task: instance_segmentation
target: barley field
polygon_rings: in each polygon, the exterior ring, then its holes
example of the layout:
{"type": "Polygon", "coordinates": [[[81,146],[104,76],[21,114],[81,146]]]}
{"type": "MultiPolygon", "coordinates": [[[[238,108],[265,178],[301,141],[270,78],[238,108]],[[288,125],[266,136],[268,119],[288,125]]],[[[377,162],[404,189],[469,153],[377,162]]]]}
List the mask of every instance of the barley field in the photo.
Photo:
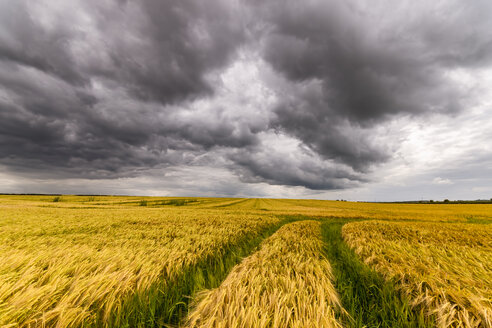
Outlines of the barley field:
{"type": "Polygon", "coordinates": [[[238,327],[243,325],[251,327],[342,327],[335,315],[341,312],[341,304],[333,284],[330,264],[322,255],[323,245],[320,223],[315,221],[301,221],[287,224],[263,242],[259,250],[236,266],[219,288],[206,293],[190,315],[188,327],[238,327]]]}
{"type": "Polygon", "coordinates": [[[2,195],[0,199],[0,327],[492,327],[492,204],[392,204],[310,200],[166,197],[2,195]]]}
{"type": "Polygon", "coordinates": [[[365,262],[389,279],[395,280],[398,286],[411,300],[413,306],[423,306],[429,314],[436,314],[438,327],[492,327],[492,225],[469,225],[458,223],[439,224],[426,222],[417,224],[397,222],[366,221],[346,224],[343,229],[343,235],[346,241],[365,262]]]}

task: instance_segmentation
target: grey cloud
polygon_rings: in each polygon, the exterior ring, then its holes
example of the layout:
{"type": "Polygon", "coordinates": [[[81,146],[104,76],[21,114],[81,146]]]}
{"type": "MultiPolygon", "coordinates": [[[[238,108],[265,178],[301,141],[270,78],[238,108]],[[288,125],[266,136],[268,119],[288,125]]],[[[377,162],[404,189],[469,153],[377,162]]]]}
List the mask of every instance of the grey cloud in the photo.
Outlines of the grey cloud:
{"type": "Polygon", "coordinates": [[[50,31],[43,27],[29,11],[29,7],[28,3],[20,1],[2,1],[0,4],[0,24],[2,31],[0,34],[0,60],[5,62],[34,68],[49,73],[73,83],[82,83],[85,81],[82,75],[77,71],[75,61],[70,52],[70,42],[74,37],[72,30],[64,26],[59,26],[50,31]]]}
{"type": "Polygon", "coordinates": [[[491,4],[484,0],[472,4],[449,0],[433,4],[423,1],[407,3],[314,1],[232,1],[226,0],[198,1],[75,1],[69,5],[56,3],[0,0],[0,164],[17,173],[90,179],[132,177],[153,168],[202,165],[226,167],[247,183],[265,182],[274,185],[302,186],[316,190],[349,188],[367,182],[366,176],[374,166],[392,159],[392,142],[378,134],[377,128],[399,115],[424,116],[433,113],[456,114],[475,101],[475,95],[452,74],[462,71],[469,73],[490,66],[492,58],[491,4]],[[261,107],[263,86],[248,94],[229,96],[220,74],[234,63],[242,60],[241,51],[248,51],[266,62],[274,77],[260,81],[278,101],[264,106],[268,114],[250,108],[261,107]],[[276,133],[286,135],[303,144],[288,155],[264,137],[276,133]],[[250,109],[251,113],[236,113],[250,109]]]}
{"type": "Polygon", "coordinates": [[[329,162],[321,160],[309,151],[298,150],[299,154],[295,157],[285,151],[280,151],[267,147],[259,151],[255,151],[251,149],[235,151],[227,157],[233,162],[231,169],[236,172],[242,181],[250,183],[260,182],[264,182],[275,185],[302,186],[314,190],[343,189],[353,187],[367,181],[363,176],[354,172],[349,168],[344,165],[337,164],[332,161],[329,162]]]}
{"type": "Polygon", "coordinates": [[[136,3],[106,2],[73,3],[75,8],[91,18],[89,25],[70,16],[43,23],[38,16],[40,12],[53,10],[40,4],[35,8],[27,2],[1,2],[0,63],[0,83],[3,88],[0,98],[0,137],[1,162],[16,171],[34,171],[92,178],[130,176],[139,169],[192,163],[195,157],[216,146],[237,147],[256,142],[247,126],[224,120],[194,122],[193,116],[183,120],[178,117],[192,99],[210,94],[214,91],[205,75],[227,65],[243,38],[243,31],[237,11],[239,4],[226,1],[214,1],[207,4],[193,1],[149,1],[136,3]]]}
{"type": "Polygon", "coordinates": [[[263,54],[267,61],[291,82],[292,86],[279,90],[281,98],[275,110],[277,117],[271,125],[296,137],[328,159],[333,158],[351,165],[354,169],[362,171],[374,164],[384,162],[390,158],[390,152],[371,143],[371,134],[362,135],[361,131],[386,121],[398,115],[429,115],[433,113],[452,114],[463,110],[473,101],[470,90],[451,78],[452,71],[460,69],[471,70],[489,65],[492,59],[491,4],[485,1],[470,3],[447,1],[436,4],[420,2],[391,3],[382,1],[364,2],[310,1],[301,5],[296,1],[267,1],[259,5],[259,12],[269,23],[264,30],[263,54]]]}
{"type": "Polygon", "coordinates": [[[205,78],[206,74],[227,64],[244,38],[244,31],[239,13],[240,8],[237,2],[220,0],[208,2],[192,1],[193,0],[175,1],[146,0],[137,3],[127,2],[115,8],[111,7],[102,9],[104,17],[97,23],[101,33],[110,37],[105,41],[111,69],[107,67],[99,67],[98,62],[91,63],[91,70],[101,73],[104,77],[117,81],[142,100],[159,102],[165,104],[178,102],[190,98],[195,98],[213,93],[214,88],[205,78]],[[117,13],[116,17],[112,17],[114,9],[117,13]]]}
{"type": "Polygon", "coordinates": [[[315,83],[306,83],[296,84],[294,89],[285,94],[275,109],[277,116],[271,123],[274,128],[281,130],[298,138],[327,160],[334,160],[348,165],[361,172],[368,170],[370,165],[383,162],[389,159],[389,147],[377,143],[374,132],[369,129],[364,129],[357,121],[353,122],[342,115],[330,112],[323,98],[323,88],[316,80],[315,83]]]}
{"type": "Polygon", "coordinates": [[[213,87],[205,80],[205,74],[214,69],[223,67],[231,58],[238,45],[243,39],[243,29],[238,14],[239,4],[225,1],[214,1],[206,3],[187,0],[178,2],[146,0],[139,3],[110,1],[103,4],[90,1],[76,8],[91,16],[98,35],[92,36],[85,26],[72,26],[68,19],[58,21],[48,27],[40,23],[28,2],[18,1],[2,1],[1,8],[0,59],[14,64],[31,67],[63,79],[72,84],[88,83],[91,78],[98,77],[108,79],[126,88],[142,99],[169,103],[213,92],[213,87]]]}

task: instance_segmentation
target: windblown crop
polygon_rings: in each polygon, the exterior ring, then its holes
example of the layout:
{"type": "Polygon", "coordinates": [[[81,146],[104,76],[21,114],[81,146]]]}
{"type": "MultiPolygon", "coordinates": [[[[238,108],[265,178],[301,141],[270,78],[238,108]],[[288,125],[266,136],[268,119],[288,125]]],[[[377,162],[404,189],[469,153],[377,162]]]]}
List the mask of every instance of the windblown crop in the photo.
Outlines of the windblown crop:
{"type": "Polygon", "coordinates": [[[329,327],[342,327],[336,316],[342,311],[338,295],[332,284],[331,266],[322,254],[323,244],[321,238],[320,223],[313,221],[303,221],[287,224],[264,242],[260,250],[235,267],[220,287],[207,293],[189,317],[188,327],[329,327]]]}
{"type": "Polygon", "coordinates": [[[429,315],[436,315],[438,327],[492,327],[492,229],[490,225],[420,223],[359,222],[346,224],[343,229],[343,236],[347,242],[365,262],[389,279],[396,281],[398,287],[410,297],[414,306],[424,306],[429,315]]]}
{"type": "Polygon", "coordinates": [[[378,204],[309,200],[100,196],[40,196],[0,195],[0,327],[178,327],[184,324],[193,327],[349,327],[411,328],[416,327],[491,327],[492,271],[492,216],[489,204],[378,204]]]}
{"type": "Polygon", "coordinates": [[[254,247],[250,243],[264,231],[279,222],[277,218],[266,216],[261,217],[244,214],[223,214],[195,211],[184,213],[151,209],[142,210],[128,209],[99,209],[31,208],[3,208],[0,226],[0,327],[17,327],[136,326],[151,326],[167,320],[181,300],[182,295],[190,295],[195,289],[206,287],[203,271],[211,275],[219,269],[226,270],[223,263],[232,252],[241,253],[240,248],[254,247]]]}

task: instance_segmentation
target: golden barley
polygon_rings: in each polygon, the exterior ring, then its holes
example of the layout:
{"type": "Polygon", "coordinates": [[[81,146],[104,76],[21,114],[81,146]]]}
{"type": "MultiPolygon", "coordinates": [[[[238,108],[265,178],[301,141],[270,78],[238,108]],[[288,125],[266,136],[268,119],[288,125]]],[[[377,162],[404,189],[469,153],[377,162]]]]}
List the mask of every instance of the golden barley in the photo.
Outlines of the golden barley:
{"type": "MultiPolygon", "coordinates": [[[[116,327],[129,324],[129,317],[140,317],[139,326],[144,322],[156,326],[162,324],[152,311],[160,306],[156,303],[174,304],[184,297],[191,298],[196,290],[205,286],[204,271],[215,270],[223,274],[220,278],[205,274],[217,286],[227,271],[235,262],[226,265],[220,262],[241,248],[245,241],[263,236],[262,232],[277,226],[287,217],[302,219],[307,217],[363,219],[378,219],[387,222],[350,224],[344,229],[346,239],[365,260],[388,277],[398,277],[403,290],[413,297],[415,304],[425,305],[438,316],[440,326],[472,327],[490,325],[490,278],[491,253],[489,225],[470,225],[465,222],[487,223],[492,220],[491,206],[482,204],[376,204],[310,200],[101,196],[32,196],[10,195],[0,197],[0,327],[66,327],[89,326],[116,327]],[[388,223],[392,220],[406,221],[406,223],[388,223]]],[[[320,257],[320,240],[312,236],[313,244],[306,242],[304,231],[294,224],[296,233],[286,229],[279,231],[296,241],[297,249],[290,249],[283,238],[267,241],[260,252],[248,259],[259,277],[253,277],[237,268],[226,281],[241,271],[241,284],[236,288],[253,296],[270,289],[285,292],[278,294],[272,293],[261,306],[253,302],[226,323],[237,326],[243,317],[259,325],[281,325],[287,322],[302,326],[308,319],[336,326],[335,314],[342,311],[333,297],[334,291],[330,281],[329,264],[320,257]],[[274,302],[276,315],[253,318],[251,313],[271,313],[274,302]],[[266,271],[262,273],[256,263],[261,263],[266,271]],[[312,291],[312,295],[302,294],[305,289],[312,291]],[[271,272],[278,272],[283,278],[275,277],[271,272]],[[309,278],[301,280],[299,273],[309,278]]],[[[221,287],[223,294],[216,303],[238,302],[237,295],[221,287]]],[[[178,317],[186,314],[179,309],[178,317]]],[[[209,322],[206,315],[200,319],[209,322]]]]}
{"type": "Polygon", "coordinates": [[[396,280],[402,291],[411,297],[414,306],[426,306],[429,315],[437,315],[437,327],[492,327],[492,226],[488,225],[449,223],[445,224],[394,222],[367,222],[349,223],[343,227],[343,236],[346,241],[364,261],[388,278],[396,280]]]}
{"type": "Polygon", "coordinates": [[[278,223],[279,219],[269,216],[260,217],[242,213],[230,214],[211,212],[205,210],[182,212],[175,209],[143,208],[103,208],[99,209],[28,207],[30,206],[2,208],[0,223],[0,326],[33,327],[70,327],[84,325],[102,325],[112,317],[117,317],[130,296],[142,294],[141,300],[146,300],[146,292],[158,285],[160,289],[167,281],[172,282],[178,278],[183,270],[209,258],[222,257],[228,246],[256,235],[269,226],[278,223]]]}
{"type": "Polygon", "coordinates": [[[331,268],[328,261],[322,255],[323,244],[320,238],[320,223],[313,221],[302,221],[285,225],[263,243],[260,250],[235,267],[219,288],[206,293],[188,318],[188,327],[341,327],[336,314],[342,312],[337,293],[332,284],[331,268]]]}

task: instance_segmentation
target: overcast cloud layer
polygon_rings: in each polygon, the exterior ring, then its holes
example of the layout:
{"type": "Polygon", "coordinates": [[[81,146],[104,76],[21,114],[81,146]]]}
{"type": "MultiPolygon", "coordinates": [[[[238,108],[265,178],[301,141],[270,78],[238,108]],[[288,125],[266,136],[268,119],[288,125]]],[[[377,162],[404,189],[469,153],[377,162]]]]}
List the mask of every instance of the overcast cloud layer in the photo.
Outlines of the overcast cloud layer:
{"type": "Polygon", "coordinates": [[[460,198],[492,197],[492,173],[491,124],[492,2],[485,0],[469,2],[449,0],[432,3],[428,1],[296,1],[166,0],[42,1],[0,0],[0,180],[3,192],[47,192],[141,194],[169,194],[344,198],[382,200],[449,197],[460,198]]]}

